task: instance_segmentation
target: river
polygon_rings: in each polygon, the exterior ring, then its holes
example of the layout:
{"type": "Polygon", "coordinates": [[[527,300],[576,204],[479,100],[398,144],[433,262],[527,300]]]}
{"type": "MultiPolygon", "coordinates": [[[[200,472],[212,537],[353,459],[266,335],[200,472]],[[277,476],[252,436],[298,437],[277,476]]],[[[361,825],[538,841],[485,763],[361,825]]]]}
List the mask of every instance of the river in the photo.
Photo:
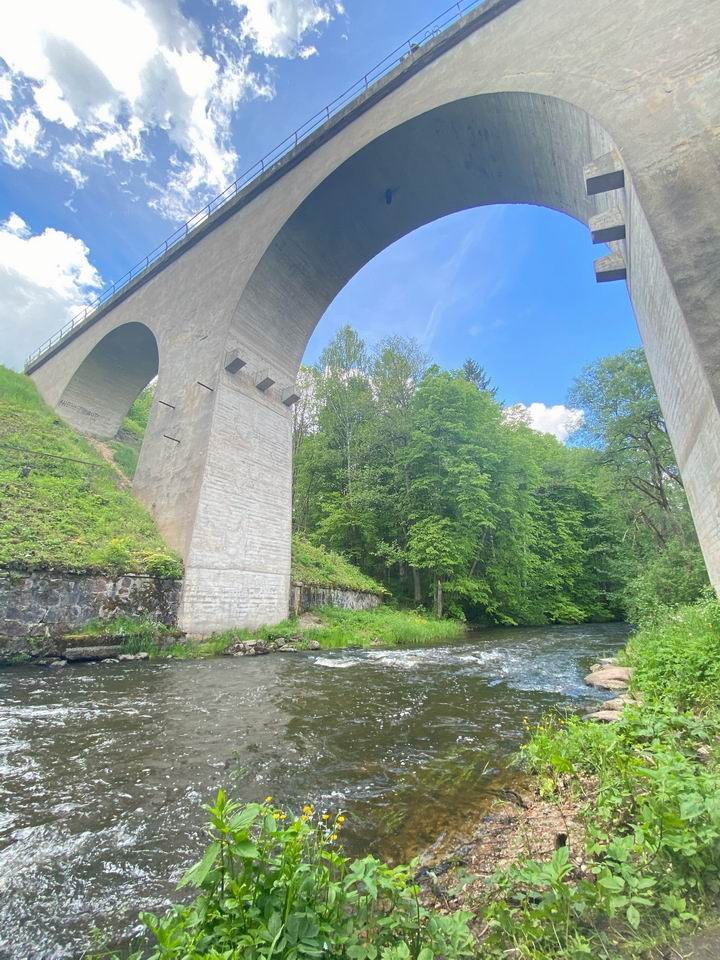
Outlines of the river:
{"type": "Polygon", "coordinates": [[[237,799],[256,800],[272,794],[276,803],[341,808],[349,814],[346,850],[406,859],[474,820],[501,783],[506,760],[523,742],[523,717],[532,723],[551,708],[578,710],[602,697],[581,682],[593,658],[617,648],[626,639],[625,627],[613,624],[542,628],[496,629],[469,634],[462,642],[444,646],[279,654],[262,657],[67,666],[63,669],[19,667],[0,670],[0,956],[5,960],[44,960],[79,956],[96,928],[120,944],[136,931],[138,909],[161,910],[170,901],[177,879],[203,848],[201,807],[221,784],[237,799]]]}

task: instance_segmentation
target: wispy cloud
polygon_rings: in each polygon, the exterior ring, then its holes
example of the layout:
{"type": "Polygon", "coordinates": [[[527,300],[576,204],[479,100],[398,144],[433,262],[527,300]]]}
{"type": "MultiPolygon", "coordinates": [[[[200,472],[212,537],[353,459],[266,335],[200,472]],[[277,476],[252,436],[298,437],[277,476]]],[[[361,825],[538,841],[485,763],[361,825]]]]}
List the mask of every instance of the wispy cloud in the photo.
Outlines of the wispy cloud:
{"type": "Polygon", "coordinates": [[[387,335],[388,330],[418,339],[424,349],[430,351],[444,333],[455,336],[464,331],[458,328],[458,318],[472,318],[476,336],[483,330],[493,330],[498,324],[496,299],[511,279],[503,260],[497,256],[494,238],[504,215],[501,207],[488,207],[457,214],[415,231],[389,247],[363,268],[340,293],[321,322],[315,340],[325,339],[343,323],[351,323],[368,341],[373,342],[387,335]],[[417,270],[417,263],[423,264],[424,270],[417,270]]]}
{"type": "Polygon", "coordinates": [[[53,168],[80,190],[94,171],[114,169],[114,164],[140,171],[138,183],[150,188],[150,204],[170,220],[183,219],[225,188],[237,173],[239,155],[232,133],[232,119],[241,101],[275,95],[270,75],[260,57],[306,57],[316,49],[303,43],[306,36],[313,36],[343,9],[339,3],[324,0],[215,0],[213,23],[204,26],[187,16],[177,0],[63,0],[24,0],[21,16],[13,3],[0,4],[0,57],[9,69],[0,76],[0,157],[16,167],[48,153],[53,168]]]}

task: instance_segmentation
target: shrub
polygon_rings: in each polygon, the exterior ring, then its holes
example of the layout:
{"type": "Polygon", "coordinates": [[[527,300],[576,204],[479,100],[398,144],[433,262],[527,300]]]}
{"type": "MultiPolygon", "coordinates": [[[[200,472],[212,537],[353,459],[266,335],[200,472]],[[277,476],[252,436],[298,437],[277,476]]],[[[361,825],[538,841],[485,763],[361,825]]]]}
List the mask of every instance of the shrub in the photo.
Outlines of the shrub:
{"type": "Polygon", "coordinates": [[[134,569],[133,554],[127,538],[116,537],[92,551],[90,563],[105,573],[119,573],[128,572],[134,569]]]}
{"type": "Polygon", "coordinates": [[[640,625],[658,620],[677,607],[694,603],[708,591],[709,583],[704,561],[697,542],[687,545],[677,539],[668,542],[665,548],[643,562],[642,570],[628,580],[622,592],[623,605],[629,622],[640,625]]]}
{"type": "Polygon", "coordinates": [[[180,579],[183,574],[183,568],[182,563],[178,555],[169,551],[163,551],[158,550],[145,552],[141,556],[142,567],[147,574],[154,577],[172,579],[180,579]]]}
{"type": "MultiPolygon", "coordinates": [[[[208,807],[211,843],[201,861],[188,871],[180,884],[201,891],[193,903],[173,907],[162,919],[146,912],[140,916],[157,943],[150,956],[154,960],[186,957],[291,960],[328,957],[353,960],[430,960],[437,954],[449,959],[473,955],[474,940],[468,926],[470,915],[460,911],[449,916],[429,911],[419,902],[419,889],[412,879],[412,866],[390,867],[371,856],[353,861],[343,855],[337,844],[345,817],[317,813],[308,805],[299,816],[291,816],[267,802],[242,805],[230,801],[220,789],[214,804],[208,807]]],[[[133,956],[138,960],[145,955],[142,951],[133,956]]]]}
{"type": "Polygon", "coordinates": [[[627,658],[634,669],[633,686],[652,700],[672,703],[681,707],[720,705],[720,603],[716,600],[708,600],[697,604],[680,608],[668,614],[661,620],[646,626],[635,634],[628,645],[627,658]]]}

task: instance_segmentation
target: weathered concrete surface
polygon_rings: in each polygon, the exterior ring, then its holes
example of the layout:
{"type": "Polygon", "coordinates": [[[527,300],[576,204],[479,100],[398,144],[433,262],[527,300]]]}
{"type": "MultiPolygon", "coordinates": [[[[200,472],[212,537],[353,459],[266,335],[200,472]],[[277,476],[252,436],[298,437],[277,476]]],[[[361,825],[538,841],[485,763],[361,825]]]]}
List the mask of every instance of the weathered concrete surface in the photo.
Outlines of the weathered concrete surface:
{"type": "Polygon", "coordinates": [[[136,494],[150,507],[168,541],[183,554],[187,570],[179,625],[197,634],[240,624],[251,627],[287,616],[290,587],[290,415],[282,400],[291,389],[308,339],[329,303],[355,273],[387,245],[425,223],[462,209],[492,203],[537,203],[584,221],[612,207],[621,210],[627,237],[610,245],[625,265],[628,286],[713,583],[720,587],[720,144],[720,4],[711,0],[493,0],[418,51],[212,217],[198,234],[109,304],[32,373],[43,395],[74,424],[100,434],[117,422],[138,382],[154,368],[153,344],[146,336],[137,378],[127,362],[110,363],[106,337],[118,331],[112,354],[140,335],[137,323],[152,331],[159,371],[157,394],[135,481],[136,494]],[[275,381],[266,391],[257,389],[260,374],[275,381]],[[584,168],[591,164],[591,191],[587,194],[584,168]]]}
{"type": "Polygon", "coordinates": [[[117,577],[49,572],[37,572],[27,574],[0,572],[0,661],[20,654],[45,655],[57,652],[57,640],[65,634],[82,627],[94,618],[108,618],[115,614],[141,615],[170,626],[176,622],[182,582],[144,576],[126,575],[117,577]]]}
{"type": "Polygon", "coordinates": [[[290,598],[290,613],[295,616],[318,607],[329,606],[350,610],[367,610],[374,609],[381,605],[384,599],[380,594],[344,589],[319,587],[312,585],[293,583],[291,587],[290,598]]]}

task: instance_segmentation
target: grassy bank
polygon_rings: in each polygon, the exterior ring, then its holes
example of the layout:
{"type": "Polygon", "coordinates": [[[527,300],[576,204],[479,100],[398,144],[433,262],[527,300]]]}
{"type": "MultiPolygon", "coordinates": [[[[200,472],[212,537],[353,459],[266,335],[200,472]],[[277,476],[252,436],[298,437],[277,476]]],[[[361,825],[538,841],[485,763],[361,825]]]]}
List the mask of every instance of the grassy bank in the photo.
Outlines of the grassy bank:
{"type": "Polygon", "coordinates": [[[321,649],[380,646],[397,647],[455,640],[463,635],[465,628],[459,621],[441,620],[412,611],[404,611],[382,606],[370,611],[349,611],[330,607],[320,608],[299,618],[291,618],[271,627],[263,627],[256,631],[232,630],[214,635],[201,642],[190,641],[176,631],[142,618],[132,617],[116,617],[110,620],[95,620],[79,632],[85,635],[110,636],[121,640],[124,652],[131,653],[146,652],[153,658],[187,659],[221,655],[239,642],[267,643],[271,649],[274,641],[281,638],[297,649],[307,649],[319,643],[321,649]]]}
{"type": "Polygon", "coordinates": [[[363,574],[360,570],[341,555],[325,548],[314,545],[295,534],[292,545],[292,568],[291,577],[293,582],[316,586],[351,590],[381,594],[388,594],[384,587],[372,578],[363,574]]]}
{"type": "Polygon", "coordinates": [[[183,575],[180,559],[165,545],[148,513],[121,484],[116,469],[103,458],[94,445],[67,426],[41,399],[31,379],[0,366],[0,567],[18,570],[49,569],[108,573],[131,572],[174,577],[183,575]]]}
{"type": "Polygon", "coordinates": [[[322,649],[336,649],[346,647],[367,647],[371,646],[400,647],[415,644],[450,641],[462,636],[466,627],[461,622],[452,620],[439,620],[427,614],[381,606],[375,609],[366,611],[344,610],[332,607],[319,608],[299,618],[291,618],[273,627],[264,627],[253,634],[242,631],[230,631],[228,635],[233,639],[257,638],[271,640],[281,637],[289,637],[300,646],[306,646],[312,641],[317,641],[322,649]]]}
{"type": "Polygon", "coordinates": [[[574,806],[583,827],[580,838],[544,859],[521,859],[500,873],[490,890],[477,890],[463,901],[484,917],[485,926],[482,955],[491,958],[513,956],[536,960],[564,958],[662,956],[654,949],[717,908],[720,881],[720,605],[715,600],[680,609],[636,633],[624,656],[634,671],[632,689],[643,702],[625,709],[622,720],[605,727],[578,718],[550,719],[534,732],[523,753],[528,768],[537,778],[538,791],[554,803],[574,806]]]}

